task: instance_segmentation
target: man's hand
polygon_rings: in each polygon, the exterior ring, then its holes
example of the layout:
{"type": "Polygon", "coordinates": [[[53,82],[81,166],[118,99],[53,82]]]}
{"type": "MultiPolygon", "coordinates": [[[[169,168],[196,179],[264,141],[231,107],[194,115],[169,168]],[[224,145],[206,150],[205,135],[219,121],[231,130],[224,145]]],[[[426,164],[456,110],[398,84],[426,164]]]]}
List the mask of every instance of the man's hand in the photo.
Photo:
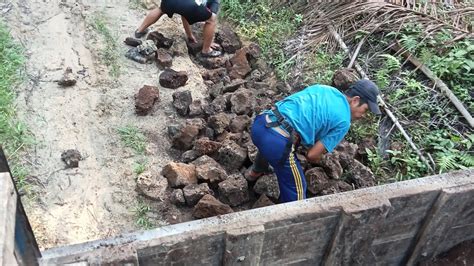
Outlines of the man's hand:
{"type": "Polygon", "coordinates": [[[318,163],[321,159],[323,155],[327,152],[322,142],[321,141],[317,141],[309,150],[307,153],[306,157],[310,163],[318,163]]]}

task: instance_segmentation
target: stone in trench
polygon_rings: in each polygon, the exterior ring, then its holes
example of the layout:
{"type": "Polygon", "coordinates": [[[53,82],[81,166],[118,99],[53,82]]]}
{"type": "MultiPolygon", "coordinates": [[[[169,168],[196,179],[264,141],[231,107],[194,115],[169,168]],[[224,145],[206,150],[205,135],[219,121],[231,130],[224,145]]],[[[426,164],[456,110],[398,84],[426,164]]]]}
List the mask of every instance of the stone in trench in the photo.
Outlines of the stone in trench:
{"type": "Polygon", "coordinates": [[[203,107],[203,100],[199,99],[198,100],[194,100],[189,106],[189,111],[188,113],[189,117],[198,117],[203,115],[204,114],[203,107]]]}
{"type": "Polygon", "coordinates": [[[186,125],[190,125],[195,126],[200,130],[204,129],[206,126],[206,121],[204,119],[200,118],[191,118],[186,120],[186,125]]]}
{"type": "Polygon", "coordinates": [[[170,197],[170,201],[176,205],[185,205],[186,203],[183,191],[182,189],[176,189],[172,191],[170,197]]]}
{"type": "Polygon", "coordinates": [[[224,167],[230,171],[238,171],[243,165],[247,157],[247,149],[243,148],[233,141],[227,141],[223,143],[223,146],[218,150],[218,154],[217,156],[218,160],[224,167]]]}
{"type": "Polygon", "coordinates": [[[167,179],[170,186],[174,188],[181,187],[192,184],[197,184],[196,165],[172,162],[163,167],[162,171],[162,175],[167,179]]]}
{"type": "Polygon", "coordinates": [[[219,183],[218,188],[219,194],[223,203],[229,204],[231,206],[238,206],[248,201],[249,201],[249,193],[247,180],[240,174],[235,174],[230,176],[225,180],[219,183]]]}
{"type": "Polygon", "coordinates": [[[342,142],[338,144],[338,145],[335,149],[337,152],[347,154],[350,158],[354,158],[357,154],[358,147],[357,144],[354,144],[349,142],[345,140],[342,141],[342,142]]]}
{"type": "Polygon", "coordinates": [[[193,161],[199,157],[200,155],[194,150],[189,150],[185,152],[181,155],[181,161],[185,163],[188,163],[193,161]]]}
{"type": "Polygon", "coordinates": [[[209,87],[208,91],[212,99],[214,99],[220,96],[222,96],[223,93],[224,83],[221,81],[214,84],[210,87],[209,87]]]}
{"type": "Polygon", "coordinates": [[[341,180],[339,180],[329,179],[328,183],[324,184],[324,185],[319,194],[320,195],[327,195],[339,193],[347,191],[353,190],[353,187],[349,184],[341,180]]]}
{"type": "Polygon", "coordinates": [[[192,148],[193,147],[193,143],[196,138],[199,134],[200,128],[196,125],[186,125],[180,129],[178,134],[175,135],[172,139],[172,147],[179,150],[188,150],[192,148]]]}
{"type": "Polygon", "coordinates": [[[329,154],[326,154],[319,163],[324,169],[329,178],[336,179],[340,179],[342,175],[343,171],[343,169],[339,161],[337,154],[333,153],[329,154]]]}
{"type": "Polygon", "coordinates": [[[222,145],[220,142],[213,141],[206,137],[202,137],[204,138],[197,139],[194,143],[193,151],[194,149],[198,155],[212,155],[216,154],[219,149],[222,145]]]}
{"type": "Polygon", "coordinates": [[[235,54],[230,60],[232,67],[228,68],[229,73],[229,77],[232,79],[245,79],[245,78],[252,70],[252,69],[247,58],[247,49],[243,48],[238,50],[235,54]]]}
{"type": "Polygon", "coordinates": [[[305,177],[307,184],[307,188],[310,193],[314,195],[319,195],[325,188],[326,190],[327,185],[329,182],[329,178],[323,168],[319,167],[316,167],[309,170],[305,172],[305,177]]]}
{"type": "Polygon", "coordinates": [[[159,81],[160,85],[166,88],[176,89],[177,88],[185,85],[188,79],[188,74],[184,71],[179,71],[179,72],[172,69],[167,68],[160,74],[159,81]]]}
{"type": "Polygon", "coordinates": [[[165,193],[168,186],[168,180],[162,176],[158,175],[154,175],[150,172],[144,172],[137,177],[137,184],[136,188],[139,193],[144,196],[154,200],[158,200],[162,201],[165,197],[165,193]]]}
{"type": "Polygon", "coordinates": [[[194,208],[193,212],[193,216],[198,219],[202,218],[206,218],[214,216],[232,213],[233,211],[231,207],[219,201],[214,197],[210,195],[206,195],[201,198],[201,199],[196,205],[194,208]]]}
{"type": "Polygon", "coordinates": [[[152,109],[155,103],[155,102],[159,100],[159,91],[157,87],[153,86],[144,85],[138,92],[135,96],[135,106],[137,115],[147,115],[152,109]]]}
{"type": "Polygon", "coordinates": [[[269,206],[275,205],[275,203],[268,198],[269,197],[264,194],[262,194],[257,201],[253,204],[252,209],[264,207],[269,206]]]}
{"type": "Polygon", "coordinates": [[[152,31],[154,32],[149,33],[147,37],[147,40],[152,40],[158,48],[162,48],[169,49],[173,44],[174,40],[166,37],[162,34],[156,31],[152,31]]]}
{"type": "Polygon", "coordinates": [[[187,206],[194,206],[203,196],[213,194],[212,190],[209,187],[207,183],[202,183],[200,184],[194,184],[188,185],[183,188],[183,192],[186,202],[187,206]]]}
{"type": "Polygon", "coordinates": [[[246,147],[248,152],[248,156],[250,160],[252,163],[255,162],[256,156],[257,158],[258,149],[253,143],[251,140],[245,143],[244,147],[246,147]]]}
{"type": "Polygon", "coordinates": [[[256,193],[261,195],[265,195],[273,199],[277,200],[280,196],[280,192],[278,182],[276,175],[272,174],[268,175],[265,175],[259,178],[256,182],[253,188],[256,193]]]}
{"type": "Polygon", "coordinates": [[[239,115],[232,119],[232,120],[229,126],[229,130],[234,133],[237,133],[245,131],[250,124],[251,120],[247,115],[239,115]]]}
{"type": "Polygon", "coordinates": [[[348,90],[350,86],[359,80],[360,78],[356,70],[349,68],[342,68],[337,70],[336,70],[333,76],[332,81],[332,86],[342,91],[344,91],[348,90]]]}
{"type": "Polygon", "coordinates": [[[67,67],[64,73],[62,78],[58,81],[58,84],[63,87],[67,87],[74,86],[77,82],[77,78],[70,67],[67,67]]]}
{"type": "Polygon", "coordinates": [[[231,111],[236,114],[239,115],[249,115],[251,116],[254,110],[256,105],[256,101],[255,96],[252,91],[242,88],[233,93],[230,99],[231,107],[231,111]]]}
{"type": "Polygon", "coordinates": [[[225,53],[234,53],[243,46],[237,34],[233,31],[231,27],[227,25],[221,25],[217,33],[216,34],[216,41],[221,44],[222,47],[225,53]]]}
{"type": "Polygon", "coordinates": [[[374,175],[370,169],[358,161],[353,159],[348,167],[347,180],[353,184],[354,184],[355,188],[361,188],[375,186],[375,179],[374,175]]]}
{"type": "Polygon", "coordinates": [[[196,171],[198,180],[210,183],[218,183],[226,179],[227,179],[227,174],[223,167],[213,159],[207,155],[203,155],[191,163],[196,166],[196,171]]]}
{"type": "Polygon", "coordinates": [[[247,83],[247,81],[246,80],[238,79],[234,79],[228,84],[223,87],[222,92],[225,93],[234,92],[238,89],[242,87],[243,85],[247,83]]]}
{"type": "Polygon", "coordinates": [[[142,44],[142,41],[138,39],[131,37],[127,37],[124,41],[125,44],[133,47],[136,47],[142,44]]]}
{"type": "Polygon", "coordinates": [[[164,68],[168,68],[172,66],[172,58],[171,54],[166,51],[165,49],[161,48],[159,48],[156,53],[156,57],[157,63],[160,67],[164,68]]]}
{"type": "Polygon", "coordinates": [[[172,94],[173,102],[174,103],[172,103],[176,110],[178,114],[182,116],[186,116],[189,110],[189,107],[193,100],[192,98],[191,91],[187,90],[185,91],[177,91],[172,94]]]}
{"type": "Polygon", "coordinates": [[[61,160],[66,164],[66,168],[75,168],[79,167],[79,161],[82,160],[82,156],[81,156],[80,152],[74,149],[64,151],[61,155],[61,160]]]}
{"type": "Polygon", "coordinates": [[[214,99],[211,103],[207,105],[203,105],[203,112],[207,115],[209,116],[214,115],[218,113],[226,111],[228,108],[227,109],[228,102],[227,98],[222,95],[220,95],[214,99]]]}
{"type": "Polygon", "coordinates": [[[226,75],[227,77],[227,72],[226,68],[220,67],[222,68],[218,68],[204,71],[204,72],[202,75],[203,79],[212,81],[213,83],[217,83],[221,81],[226,75]]]}
{"type": "Polygon", "coordinates": [[[222,133],[226,130],[230,123],[230,120],[226,113],[221,112],[208,118],[208,126],[212,128],[214,130],[216,134],[220,134],[222,133]]]}
{"type": "Polygon", "coordinates": [[[215,69],[220,68],[226,66],[227,59],[224,57],[213,57],[215,58],[208,57],[204,57],[200,56],[199,55],[198,60],[201,64],[201,65],[207,69],[215,69]]]}

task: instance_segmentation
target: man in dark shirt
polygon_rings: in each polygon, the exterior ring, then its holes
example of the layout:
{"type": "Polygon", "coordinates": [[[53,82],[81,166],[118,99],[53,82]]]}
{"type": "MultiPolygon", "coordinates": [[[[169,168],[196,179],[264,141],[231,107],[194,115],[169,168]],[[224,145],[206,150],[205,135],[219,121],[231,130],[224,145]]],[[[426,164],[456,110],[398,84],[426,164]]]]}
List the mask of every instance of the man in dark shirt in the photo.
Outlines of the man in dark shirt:
{"type": "Polygon", "coordinates": [[[135,32],[135,37],[140,38],[144,36],[148,31],[148,27],[160,19],[163,14],[167,14],[170,18],[175,14],[180,14],[188,40],[191,42],[196,42],[191,29],[191,25],[197,22],[205,22],[203,30],[203,39],[202,56],[207,57],[216,57],[221,55],[221,51],[213,50],[219,46],[213,42],[217,21],[217,15],[219,8],[219,0],[162,0],[160,7],[153,10],[147,15],[141,25],[135,32]]]}

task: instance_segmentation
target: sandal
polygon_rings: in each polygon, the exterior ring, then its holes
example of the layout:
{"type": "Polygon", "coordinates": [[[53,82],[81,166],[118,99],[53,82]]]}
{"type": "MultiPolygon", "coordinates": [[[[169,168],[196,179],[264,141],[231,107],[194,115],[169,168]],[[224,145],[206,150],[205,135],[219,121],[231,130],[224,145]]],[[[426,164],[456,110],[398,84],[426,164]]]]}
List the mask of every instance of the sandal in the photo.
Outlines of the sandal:
{"type": "Polygon", "coordinates": [[[205,58],[211,58],[218,57],[222,55],[222,52],[215,50],[213,50],[208,53],[201,52],[201,56],[205,58]]]}
{"type": "Polygon", "coordinates": [[[145,29],[144,31],[140,32],[139,32],[136,30],[134,34],[135,38],[139,38],[138,39],[143,37],[149,32],[149,28],[145,29]]]}

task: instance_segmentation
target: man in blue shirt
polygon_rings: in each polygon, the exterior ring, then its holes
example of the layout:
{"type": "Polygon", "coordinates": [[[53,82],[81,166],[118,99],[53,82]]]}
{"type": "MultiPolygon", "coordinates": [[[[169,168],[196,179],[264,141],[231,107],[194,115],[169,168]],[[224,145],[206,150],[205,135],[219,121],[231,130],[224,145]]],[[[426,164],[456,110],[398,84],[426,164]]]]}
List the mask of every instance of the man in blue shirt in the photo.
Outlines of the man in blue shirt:
{"type": "Polygon", "coordinates": [[[335,88],[324,85],[313,85],[276,103],[274,109],[266,111],[256,117],[251,130],[252,140],[259,150],[257,157],[253,165],[246,174],[247,179],[256,179],[268,171],[271,164],[278,178],[280,193],[280,202],[288,202],[306,198],[306,181],[300,163],[294,153],[295,145],[300,144],[309,149],[306,155],[309,162],[318,162],[326,152],[332,152],[348,131],[352,120],[361,119],[369,108],[374,114],[382,114],[377,104],[378,87],[372,82],[368,80],[359,80],[350,87],[344,94],[335,88]]]}

